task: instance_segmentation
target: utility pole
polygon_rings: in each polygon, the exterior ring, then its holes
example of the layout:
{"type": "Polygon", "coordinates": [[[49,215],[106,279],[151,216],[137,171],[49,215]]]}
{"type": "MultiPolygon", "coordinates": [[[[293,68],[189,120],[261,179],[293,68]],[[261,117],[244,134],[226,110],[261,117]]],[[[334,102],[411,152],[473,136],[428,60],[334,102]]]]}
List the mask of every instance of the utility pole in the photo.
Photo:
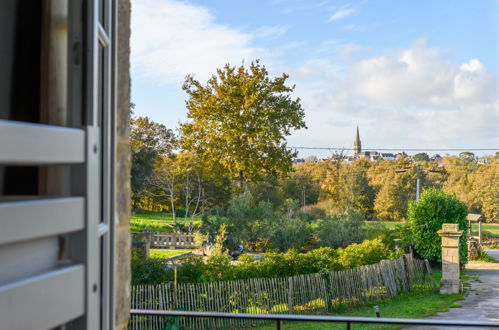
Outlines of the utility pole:
{"type": "Polygon", "coordinates": [[[418,164],[417,167],[417,175],[416,192],[416,202],[420,201],[419,200],[420,194],[420,164],[418,164]]]}

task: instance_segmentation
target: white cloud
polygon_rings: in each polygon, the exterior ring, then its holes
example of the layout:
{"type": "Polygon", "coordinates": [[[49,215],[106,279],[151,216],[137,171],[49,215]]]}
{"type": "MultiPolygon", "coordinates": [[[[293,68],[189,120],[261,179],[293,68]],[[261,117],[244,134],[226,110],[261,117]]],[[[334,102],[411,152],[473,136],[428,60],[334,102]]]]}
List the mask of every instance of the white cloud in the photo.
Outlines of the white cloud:
{"type": "Polygon", "coordinates": [[[336,21],[340,20],[354,13],[355,11],[355,9],[347,5],[348,6],[344,6],[333,13],[328,20],[329,22],[336,21]]]}
{"type": "Polygon", "coordinates": [[[369,54],[373,50],[354,45],[336,45],[336,54],[327,59],[310,61],[296,68],[291,77],[297,79],[297,93],[302,99],[307,112],[308,131],[299,133],[289,141],[303,144],[307,135],[312,135],[318,145],[350,146],[355,125],[359,124],[365,138],[364,145],[374,147],[474,147],[494,146],[499,144],[497,129],[499,122],[499,93],[497,80],[479,59],[473,59],[461,64],[456,64],[448,60],[446,54],[438,49],[427,47],[423,40],[418,40],[406,49],[387,50],[380,54],[359,60],[344,59],[349,52],[358,55],[363,52],[369,54]],[[338,138],[346,134],[346,138],[338,138]]]}
{"type": "Polygon", "coordinates": [[[476,103],[485,103],[494,100],[497,96],[497,83],[479,60],[473,59],[459,67],[447,60],[438,50],[426,47],[423,41],[417,41],[413,46],[407,49],[395,51],[390,54],[367,59],[353,65],[349,78],[349,86],[354,94],[371,102],[375,102],[387,106],[428,106],[445,107],[459,104],[463,102],[476,103]]]}
{"type": "Polygon", "coordinates": [[[492,75],[488,73],[484,65],[477,59],[471,59],[470,61],[461,65],[458,73],[454,78],[454,96],[457,100],[470,101],[472,102],[477,100],[486,101],[492,100],[498,95],[495,93],[497,90],[497,82],[492,75]]]}
{"type": "MultiPolygon", "coordinates": [[[[183,2],[168,0],[142,0],[133,2],[132,14],[131,58],[134,74],[140,77],[146,77],[160,83],[179,82],[188,74],[194,73],[198,79],[207,80],[215,70],[227,63],[238,66],[244,59],[246,62],[269,55],[263,49],[253,45],[253,35],[216,22],[213,14],[207,8],[183,2]]],[[[259,32],[268,36],[285,33],[286,27],[267,27],[259,32]]]]}

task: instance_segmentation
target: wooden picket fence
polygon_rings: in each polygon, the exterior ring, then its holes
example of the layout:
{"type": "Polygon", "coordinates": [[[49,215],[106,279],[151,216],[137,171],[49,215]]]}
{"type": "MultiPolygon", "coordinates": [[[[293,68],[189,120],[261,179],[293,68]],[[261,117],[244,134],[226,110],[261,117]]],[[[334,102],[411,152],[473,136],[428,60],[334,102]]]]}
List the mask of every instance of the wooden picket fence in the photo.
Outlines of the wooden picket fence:
{"type": "Polygon", "coordinates": [[[149,242],[150,248],[195,248],[194,233],[188,233],[178,232],[174,233],[152,232],[149,228],[145,228],[143,232],[131,232],[132,240],[147,242],[149,242]]]}
{"type": "MultiPolygon", "coordinates": [[[[415,259],[407,254],[396,260],[384,260],[377,264],[364,266],[349,270],[301,275],[285,278],[262,278],[204,283],[182,283],[175,286],[171,283],[159,285],[141,285],[132,287],[132,309],[164,310],[203,311],[238,313],[332,313],[346,307],[365,304],[387,298],[393,298],[400,292],[414,289],[423,290],[435,290],[436,286],[427,261],[415,259]]],[[[259,321],[228,319],[176,318],[157,316],[142,316],[132,315],[128,329],[166,329],[168,324],[180,324],[187,329],[220,329],[239,328],[253,325],[259,321]]]]}

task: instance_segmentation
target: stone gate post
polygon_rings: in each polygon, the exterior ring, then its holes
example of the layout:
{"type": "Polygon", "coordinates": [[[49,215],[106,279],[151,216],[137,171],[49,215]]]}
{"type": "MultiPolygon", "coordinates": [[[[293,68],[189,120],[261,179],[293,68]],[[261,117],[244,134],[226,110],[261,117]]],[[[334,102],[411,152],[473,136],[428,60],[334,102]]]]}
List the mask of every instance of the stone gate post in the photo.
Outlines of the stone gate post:
{"type": "Polygon", "coordinates": [[[443,224],[442,230],[438,231],[438,235],[443,238],[441,243],[442,251],[442,279],[440,283],[440,293],[448,294],[457,293],[461,290],[460,275],[459,252],[459,239],[463,232],[463,231],[458,230],[458,224],[443,224]]]}

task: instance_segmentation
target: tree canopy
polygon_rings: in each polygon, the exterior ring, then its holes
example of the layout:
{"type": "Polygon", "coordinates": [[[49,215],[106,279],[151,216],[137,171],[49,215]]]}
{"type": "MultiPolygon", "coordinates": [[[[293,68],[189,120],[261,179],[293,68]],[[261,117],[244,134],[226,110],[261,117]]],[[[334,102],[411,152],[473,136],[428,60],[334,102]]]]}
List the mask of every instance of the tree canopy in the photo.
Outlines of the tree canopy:
{"type": "Polygon", "coordinates": [[[414,155],[413,159],[418,162],[421,161],[429,161],[430,159],[429,155],[427,153],[423,152],[422,153],[418,153],[414,155]]]}
{"type": "Polygon", "coordinates": [[[286,147],[285,137],[291,134],[292,129],[306,128],[303,109],[298,98],[294,99],[290,96],[295,86],[286,86],[287,74],[271,79],[264,65],[257,61],[251,63],[247,69],[243,64],[237,68],[227,64],[223,69],[218,69],[205,86],[191,76],[186,77],[183,88],[188,95],[186,103],[189,121],[181,125],[182,136],[181,143],[183,148],[197,153],[208,166],[218,166],[233,178],[238,178],[242,187],[244,181],[251,181],[287,173],[291,170],[292,158],[297,155],[286,147]]]}
{"type": "Polygon", "coordinates": [[[142,192],[148,179],[154,170],[155,164],[159,157],[171,155],[176,145],[176,139],[172,130],[165,127],[164,125],[153,122],[147,117],[139,117],[131,117],[130,136],[130,141],[132,158],[131,181],[132,193],[134,198],[142,192]]]}
{"type": "Polygon", "coordinates": [[[409,223],[412,233],[412,241],[418,254],[422,257],[431,261],[441,262],[441,241],[438,235],[437,231],[442,229],[442,223],[457,223],[460,230],[464,231],[460,239],[460,263],[465,265],[467,257],[467,232],[468,226],[466,218],[468,210],[465,204],[457,199],[456,195],[449,195],[438,189],[434,188],[430,188],[423,191],[418,202],[411,201],[409,204],[408,213],[409,223]]]}

